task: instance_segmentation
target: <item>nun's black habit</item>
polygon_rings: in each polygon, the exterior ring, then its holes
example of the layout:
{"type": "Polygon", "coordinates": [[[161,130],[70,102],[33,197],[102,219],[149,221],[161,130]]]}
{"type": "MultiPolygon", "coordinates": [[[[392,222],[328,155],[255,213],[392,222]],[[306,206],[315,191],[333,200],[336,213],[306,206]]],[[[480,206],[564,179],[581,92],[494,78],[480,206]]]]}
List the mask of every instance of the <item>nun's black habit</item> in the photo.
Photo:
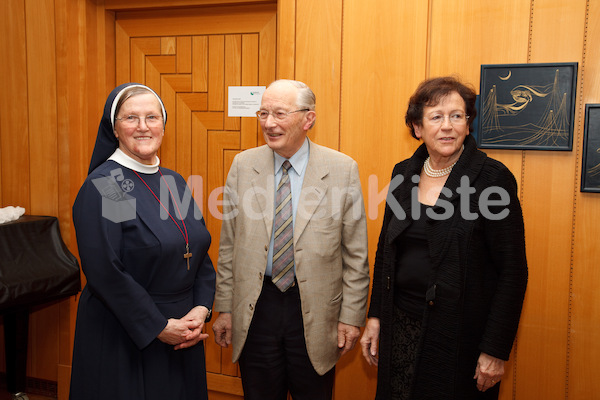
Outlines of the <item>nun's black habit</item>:
{"type": "Polygon", "coordinates": [[[194,201],[184,196],[187,186],[185,180],[176,172],[157,166],[146,168],[113,155],[119,145],[113,133],[114,105],[125,88],[134,84],[129,83],[118,87],[108,96],[100,126],[88,176],[79,192],[73,207],[73,216],[82,268],[87,278],[87,285],[80,296],[76,327],[70,395],[70,400],[162,400],[166,399],[191,400],[207,399],[206,376],[203,341],[188,349],[178,350],[158,340],[157,335],[166,327],[168,318],[181,318],[194,307],[201,305],[211,309],[214,295],[215,271],[207,253],[211,239],[194,201]],[[180,212],[184,219],[192,255],[188,268],[183,227],[179,217],[180,212]],[[163,210],[151,190],[161,199],[179,226],[163,210]],[[178,202],[179,212],[172,198],[178,202]]]}

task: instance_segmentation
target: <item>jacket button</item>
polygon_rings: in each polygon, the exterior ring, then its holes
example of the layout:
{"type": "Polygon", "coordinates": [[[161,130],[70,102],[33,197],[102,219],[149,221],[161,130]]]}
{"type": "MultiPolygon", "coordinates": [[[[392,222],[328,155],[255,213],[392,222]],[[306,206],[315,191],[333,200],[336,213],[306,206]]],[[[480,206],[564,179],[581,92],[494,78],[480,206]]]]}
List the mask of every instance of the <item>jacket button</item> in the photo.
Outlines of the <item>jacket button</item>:
{"type": "Polygon", "coordinates": [[[259,272],[259,279],[262,280],[263,280],[263,277],[262,272],[259,272]]]}
{"type": "Polygon", "coordinates": [[[249,304],[249,308],[252,312],[253,308],[253,305],[251,304],[249,304]]]}
{"type": "Polygon", "coordinates": [[[429,306],[433,306],[434,305],[434,301],[430,301],[428,302],[429,306]]]}
{"type": "Polygon", "coordinates": [[[268,251],[268,245],[265,245],[264,247],[265,251],[268,251]]]}

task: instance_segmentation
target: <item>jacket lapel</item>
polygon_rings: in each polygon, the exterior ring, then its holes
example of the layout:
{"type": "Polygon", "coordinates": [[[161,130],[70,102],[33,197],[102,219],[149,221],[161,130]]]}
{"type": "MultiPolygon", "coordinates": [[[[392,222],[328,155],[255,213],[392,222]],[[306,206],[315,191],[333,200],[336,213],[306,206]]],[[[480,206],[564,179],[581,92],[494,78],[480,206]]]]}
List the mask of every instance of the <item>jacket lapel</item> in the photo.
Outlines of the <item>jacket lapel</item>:
{"type": "MultiPolygon", "coordinates": [[[[408,164],[403,174],[401,183],[389,193],[386,200],[392,209],[394,209],[389,202],[396,201],[400,207],[399,213],[394,213],[389,225],[388,242],[391,243],[409,226],[412,221],[412,194],[416,189],[417,183],[413,182],[413,176],[419,176],[424,161],[428,155],[424,144],[422,144],[408,161],[408,164]]],[[[397,179],[395,176],[393,179],[397,179]]]]}
{"type": "Polygon", "coordinates": [[[269,147],[265,145],[262,151],[256,159],[252,167],[256,175],[251,182],[253,191],[252,195],[254,200],[247,204],[244,198],[239,199],[242,207],[251,207],[245,213],[256,213],[257,219],[263,220],[266,226],[267,236],[270,237],[272,232],[274,213],[274,195],[275,191],[274,184],[274,159],[273,152],[269,147]]]}
{"type": "Polygon", "coordinates": [[[313,216],[325,196],[327,189],[327,184],[324,180],[329,173],[329,169],[326,160],[324,160],[319,146],[309,141],[310,150],[308,163],[306,169],[295,219],[294,234],[294,244],[296,244],[304,231],[308,223],[313,216]]]}

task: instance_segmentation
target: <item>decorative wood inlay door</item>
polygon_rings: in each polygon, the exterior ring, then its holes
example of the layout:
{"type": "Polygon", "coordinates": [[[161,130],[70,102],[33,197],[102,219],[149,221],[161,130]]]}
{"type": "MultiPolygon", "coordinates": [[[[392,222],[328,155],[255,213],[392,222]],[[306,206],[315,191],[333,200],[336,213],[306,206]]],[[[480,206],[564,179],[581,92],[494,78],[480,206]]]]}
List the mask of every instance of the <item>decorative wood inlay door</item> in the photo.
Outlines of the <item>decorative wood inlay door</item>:
{"type": "MultiPolygon", "coordinates": [[[[229,86],[266,86],[275,78],[276,56],[276,4],[248,6],[208,7],[142,11],[120,11],[115,14],[115,38],[116,84],[133,81],[146,84],[155,90],[164,101],[168,119],[160,155],[161,165],[179,172],[193,189],[194,197],[200,206],[213,240],[210,251],[211,258],[216,266],[221,222],[219,205],[226,176],[234,156],[240,151],[263,143],[259,126],[255,118],[227,117],[227,95],[229,86]]],[[[231,349],[222,349],[214,343],[211,327],[207,326],[211,336],[205,343],[209,390],[242,395],[237,365],[231,364],[231,349]]]]}

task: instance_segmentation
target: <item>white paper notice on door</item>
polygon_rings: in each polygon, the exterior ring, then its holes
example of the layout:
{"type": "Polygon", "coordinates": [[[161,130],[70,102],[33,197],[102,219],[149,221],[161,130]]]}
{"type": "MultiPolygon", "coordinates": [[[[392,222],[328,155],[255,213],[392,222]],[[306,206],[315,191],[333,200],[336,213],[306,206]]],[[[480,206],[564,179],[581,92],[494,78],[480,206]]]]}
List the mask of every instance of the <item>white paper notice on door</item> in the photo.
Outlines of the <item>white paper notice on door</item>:
{"type": "Polygon", "coordinates": [[[228,86],[228,117],[256,117],[256,112],[260,109],[261,99],[266,87],[264,86],[228,86]]]}

